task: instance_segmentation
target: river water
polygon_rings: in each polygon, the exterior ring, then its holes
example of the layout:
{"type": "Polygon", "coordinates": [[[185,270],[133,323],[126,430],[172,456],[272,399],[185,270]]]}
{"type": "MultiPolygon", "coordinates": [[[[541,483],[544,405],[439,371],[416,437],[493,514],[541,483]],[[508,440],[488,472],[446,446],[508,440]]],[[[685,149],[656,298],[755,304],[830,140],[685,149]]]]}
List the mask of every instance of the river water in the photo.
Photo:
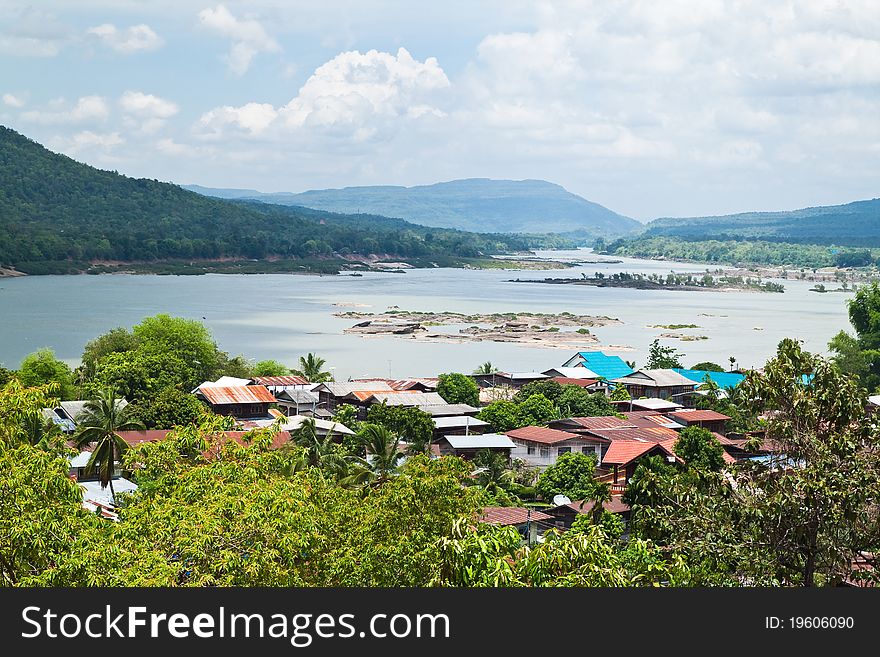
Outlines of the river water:
{"type": "MultiPolygon", "coordinates": [[[[381,312],[393,306],[408,310],[483,313],[528,311],[604,315],[620,319],[624,324],[592,329],[601,342],[598,348],[644,365],[649,342],[665,331],[649,325],[697,324],[700,328],[680,332],[710,338],[698,341],[660,340],[684,353],[685,367],[708,359],[725,366],[733,355],[739,367],[757,367],[764,363],[784,336],[802,339],[809,350],[824,353],[833,334],[849,327],[845,303],[851,294],[809,292],[812,283],[787,280],[785,294],[701,291],[648,291],[631,289],[512,283],[511,278],[577,277],[596,272],[704,272],[707,266],[624,258],[624,264],[588,264],[560,271],[417,269],[402,274],[369,272],[361,277],[292,275],[215,275],[193,276],[118,275],[42,276],[0,279],[0,364],[16,368],[25,355],[41,347],[51,347],[61,359],[76,365],[86,342],[111,328],[136,324],[145,316],[165,313],[204,321],[222,349],[254,359],[274,358],[293,365],[299,356],[311,351],[325,358],[337,379],[368,376],[429,376],[448,371],[468,372],[487,360],[506,371],[543,370],[566,361],[574,350],[537,348],[507,343],[426,343],[400,337],[343,335],[355,320],[332,317],[333,312],[349,310],[381,312]]],[[[594,258],[588,251],[544,252],[539,255],[560,258],[594,258]]]]}

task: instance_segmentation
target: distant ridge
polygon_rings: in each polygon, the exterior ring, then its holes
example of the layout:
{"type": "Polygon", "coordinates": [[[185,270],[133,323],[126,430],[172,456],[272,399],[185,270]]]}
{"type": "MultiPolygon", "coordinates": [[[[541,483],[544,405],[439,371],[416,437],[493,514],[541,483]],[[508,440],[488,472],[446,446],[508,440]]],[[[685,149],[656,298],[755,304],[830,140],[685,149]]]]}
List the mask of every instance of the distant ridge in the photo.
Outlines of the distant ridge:
{"type": "Polygon", "coordinates": [[[392,186],[366,186],[316,190],[299,193],[258,193],[248,194],[248,190],[213,189],[191,185],[184,188],[200,193],[223,198],[248,198],[270,203],[299,206],[342,213],[367,213],[401,218],[420,225],[493,233],[504,232],[527,233],[574,233],[609,238],[635,233],[643,224],[569,192],[559,185],[541,180],[495,180],[483,178],[471,178],[414,187],[392,186]]]}
{"type": "Polygon", "coordinates": [[[880,197],[840,205],[812,207],[789,211],[773,212],[752,212],[729,215],[682,218],[660,218],[648,223],[643,237],[676,237],[689,240],[758,240],[809,244],[872,247],[880,247],[880,197]]]}

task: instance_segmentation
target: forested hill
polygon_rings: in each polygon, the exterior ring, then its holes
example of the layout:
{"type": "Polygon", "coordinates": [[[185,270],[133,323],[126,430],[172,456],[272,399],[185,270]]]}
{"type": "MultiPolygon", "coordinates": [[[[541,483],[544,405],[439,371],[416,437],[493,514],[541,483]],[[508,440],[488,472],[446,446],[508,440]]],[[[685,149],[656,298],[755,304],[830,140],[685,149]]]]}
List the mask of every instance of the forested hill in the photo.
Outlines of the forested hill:
{"type": "Polygon", "coordinates": [[[576,232],[581,234],[615,238],[641,229],[640,223],[569,192],[559,185],[540,180],[494,180],[478,178],[459,180],[415,187],[387,186],[368,186],[306,191],[302,193],[261,193],[244,190],[213,189],[195,186],[186,187],[200,193],[226,198],[251,198],[265,202],[287,204],[345,213],[363,212],[402,218],[416,224],[481,232],[556,233],[576,232]]]}
{"type": "Polygon", "coordinates": [[[478,235],[456,231],[424,228],[395,219],[367,216],[350,217],[300,208],[214,199],[156,180],[132,178],[87,166],[50,150],[14,131],[0,125],[0,265],[28,273],[62,273],[85,270],[96,261],[144,262],[182,260],[261,259],[330,259],[351,254],[383,254],[402,258],[437,257],[469,257],[528,248],[525,238],[500,235],[478,235]]]}
{"type": "Polygon", "coordinates": [[[784,212],[756,212],[722,216],[683,218],[661,218],[648,224],[644,237],[676,237],[688,240],[735,240],[783,242],[807,244],[870,247],[880,247],[880,199],[872,199],[834,206],[814,207],[784,212]]]}

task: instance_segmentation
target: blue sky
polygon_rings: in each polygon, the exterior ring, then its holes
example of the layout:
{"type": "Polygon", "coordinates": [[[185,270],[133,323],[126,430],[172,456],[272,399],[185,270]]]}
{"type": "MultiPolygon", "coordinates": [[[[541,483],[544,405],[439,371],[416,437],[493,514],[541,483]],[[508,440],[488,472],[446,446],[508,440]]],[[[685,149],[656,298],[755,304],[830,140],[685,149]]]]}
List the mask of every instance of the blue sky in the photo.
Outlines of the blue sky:
{"type": "Polygon", "coordinates": [[[0,122],[79,160],[127,174],[209,186],[289,191],[368,184],[423,184],[463,177],[544,178],[622,213],[639,218],[785,209],[876,197],[880,170],[880,15],[875,0],[779,2],[697,0],[574,2],[223,2],[105,0],[24,2],[0,0],[0,122]]]}

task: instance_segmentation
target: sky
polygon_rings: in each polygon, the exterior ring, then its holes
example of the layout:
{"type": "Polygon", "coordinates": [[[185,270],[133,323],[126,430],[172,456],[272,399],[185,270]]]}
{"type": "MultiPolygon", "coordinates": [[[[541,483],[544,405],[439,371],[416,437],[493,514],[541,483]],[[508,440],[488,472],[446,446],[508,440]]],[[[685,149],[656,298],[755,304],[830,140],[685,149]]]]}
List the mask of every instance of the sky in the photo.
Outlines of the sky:
{"type": "Polygon", "coordinates": [[[0,0],[0,123],[85,163],[133,176],[207,186],[295,192],[311,189],[375,184],[416,185],[467,177],[547,180],[638,220],[827,205],[880,196],[880,4],[875,0],[736,0],[621,0],[542,3],[486,0],[482,2],[322,1],[65,0],[34,2],[0,0]]]}

